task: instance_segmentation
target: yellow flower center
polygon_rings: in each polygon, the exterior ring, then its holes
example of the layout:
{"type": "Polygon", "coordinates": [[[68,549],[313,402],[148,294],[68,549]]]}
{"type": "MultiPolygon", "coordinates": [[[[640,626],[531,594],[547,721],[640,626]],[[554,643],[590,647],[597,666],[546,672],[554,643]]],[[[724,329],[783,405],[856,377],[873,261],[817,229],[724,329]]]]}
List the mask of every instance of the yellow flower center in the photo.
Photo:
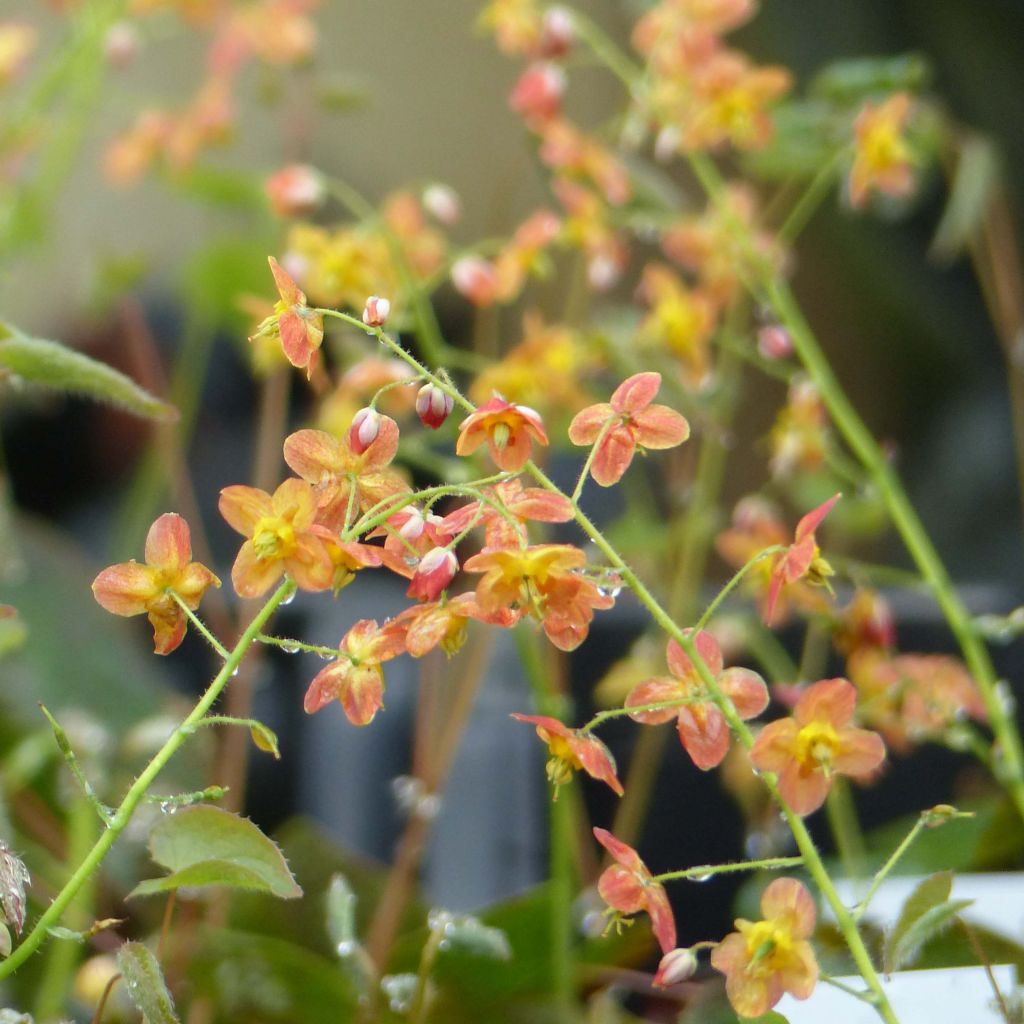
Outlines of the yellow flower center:
{"type": "Polygon", "coordinates": [[[294,551],[296,547],[295,533],[291,523],[279,517],[263,517],[257,522],[253,537],[253,545],[260,560],[289,557],[294,551]]]}
{"type": "Polygon", "coordinates": [[[799,763],[806,767],[820,766],[827,771],[840,745],[839,737],[833,726],[827,721],[813,721],[799,730],[796,739],[795,756],[799,763]]]}
{"type": "Polygon", "coordinates": [[[778,921],[763,920],[749,925],[744,929],[749,961],[745,968],[745,972],[756,977],[766,977],[772,974],[786,969],[794,958],[794,945],[792,933],[778,921]]]}

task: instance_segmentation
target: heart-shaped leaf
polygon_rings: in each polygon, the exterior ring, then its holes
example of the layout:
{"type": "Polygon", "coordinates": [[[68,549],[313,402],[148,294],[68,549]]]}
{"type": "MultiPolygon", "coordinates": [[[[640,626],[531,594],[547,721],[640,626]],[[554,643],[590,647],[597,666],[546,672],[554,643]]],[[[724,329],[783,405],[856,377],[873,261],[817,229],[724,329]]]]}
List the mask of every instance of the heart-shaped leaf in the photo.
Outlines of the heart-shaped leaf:
{"type": "Polygon", "coordinates": [[[886,972],[895,971],[912,960],[926,942],[951,924],[957,914],[971,904],[972,900],[950,900],[953,878],[952,872],[940,872],[922,881],[906,901],[896,924],[886,943],[884,960],[886,972]]]}
{"type": "Polygon", "coordinates": [[[151,832],[149,847],[153,859],[173,873],[163,878],[144,881],[134,889],[132,895],[146,895],[186,887],[224,886],[269,893],[285,899],[301,897],[302,893],[277,845],[259,830],[251,821],[212,805],[198,805],[183,809],[163,819],[151,832]]]}

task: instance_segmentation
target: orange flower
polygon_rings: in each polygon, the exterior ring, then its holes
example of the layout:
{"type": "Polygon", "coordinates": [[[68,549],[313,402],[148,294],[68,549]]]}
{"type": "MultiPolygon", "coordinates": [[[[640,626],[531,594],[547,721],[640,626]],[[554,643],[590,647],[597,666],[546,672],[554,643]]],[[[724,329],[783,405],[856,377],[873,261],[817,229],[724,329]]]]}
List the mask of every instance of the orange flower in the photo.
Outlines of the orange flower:
{"type": "Polygon", "coordinates": [[[351,430],[340,440],[324,431],[308,429],[297,431],[286,438],[283,449],[284,459],[288,466],[314,488],[317,501],[317,522],[331,529],[341,531],[352,524],[347,521],[350,507],[354,513],[365,512],[387,498],[406,493],[409,488],[402,476],[388,467],[397,452],[399,431],[394,419],[382,415],[378,417],[376,437],[358,454],[352,448],[351,430]]]}
{"type": "Polygon", "coordinates": [[[278,487],[272,496],[259,489],[242,485],[229,486],[221,491],[219,506],[221,514],[233,529],[248,538],[240,549],[232,570],[232,579],[237,593],[242,597],[253,598],[261,596],[286,574],[302,589],[312,591],[326,590],[333,585],[335,570],[324,540],[332,540],[331,532],[315,524],[316,500],[312,487],[300,479],[289,478],[278,487]]]}
{"type": "Polygon", "coordinates": [[[304,710],[311,715],[336,699],[340,701],[347,717],[356,726],[368,725],[383,706],[384,681],[382,663],[395,657],[405,651],[404,630],[391,622],[380,628],[375,620],[360,620],[354,624],[339,644],[339,658],[318,673],[311,683],[304,698],[304,710]]]}
{"type": "Polygon", "coordinates": [[[485,528],[485,546],[490,549],[514,548],[528,541],[526,526],[527,521],[555,523],[567,522],[573,518],[572,504],[565,496],[539,488],[524,488],[518,478],[497,484],[483,492],[508,514],[503,516],[491,502],[474,501],[446,515],[440,525],[440,533],[453,538],[477,522],[485,528]]]}
{"type": "Polygon", "coordinates": [[[652,930],[664,954],[675,948],[676,930],[671,908],[664,887],[656,881],[635,850],[619,840],[606,830],[595,827],[592,832],[617,863],[604,871],[598,881],[598,891],[609,907],[620,914],[631,915],[644,910],[650,915],[652,930]]]}
{"type": "Polygon", "coordinates": [[[797,473],[813,473],[823,466],[830,444],[829,422],[825,407],[814,384],[806,378],[798,375],[791,382],[786,405],[780,410],[770,433],[771,456],[770,463],[772,475],[777,478],[790,477],[797,473]]]}
{"type": "Polygon", "coordinates": [[[605,783],[619,796],[623,796],[623,788],[617,776],[615,762],[609,750],[601,740],[589,733],[579,730],[571,730],[553,717],[512,714],[513,719],[533,724],[540,739],[548,745],[551,756],[546,765],[547,777],[555,788],[555,800],[558,794],[558,787],[568,782],[574,771],[583,770],[593,778],[605,783]]]}
{"type": "Polygon", "coordinates": [[[466,593],[450,599],[416,605],[406,609],[392,620],[392,626],[405,629],[405,643],[407,652],[414,658],[420,658],[439,645],[448,657],[460,650],[467,638],[467,621],[472,619],[503,627],[513,626],[518,619],[517,614],[508,609],[502,609],[494,613],[487,614],[480,609],[474,594],[466,593]]]}
{"type": "MultiPolygon", "coordinates": [[[[674,638],[668,642],[666,657],[671,676],[651,678],[637,685],[626,699],[625,707],[639,707],[658,703],[679,702],[679,707],[637,712],[631,716],[643,724],[660,724],[676,718],[680,741],[698,768],[705,770],[718,766],[727,754],[731,740],[730,729],[721,711],[713,701],[696,667],[674,638]]],[[[769,699],[764,681],[757,673],[743,668],[733,668],[723,671],[723,657],[718,644],[710,633],[701,631],[693,638],[697,651],[708,670],[744,720],[755,717],[767,707],[769,699]]]]}
{"type": "Polygon", "coordinates": [[[850,203],[854,208],[863,207],[872,189],[893,197],[901,197],[910,193],[914,184],[911,150],[903,133],[911,111],[911,96],[902,92],[893,95],[879,106],[867,103],[858,116],[854,125],[855,139],[855,155],[848,182],[850,203]]]}
{"type": "Polygon", "coordinates": [[[132,561],[112,566],[102,571],[93,582],[92,589],[97,602],[106,610],[116,615],[129,616],[146,613],[153,628],[155,654],[168,655],[180,645],[186,632],[187,616],[175,599],[175,594],[193,611],[197,609],[207,587],[220,587],[220,580],[205,566],[191,560],[190,532],[186,521],[173,512],[159,516],[150,528],[145,544],[145,565],[132,561]]]}
{"type": "Polygon", "coordinates": [[[597,444],[590,471],[592,478],[602,486],[611,486],[621,478],[629,467],[637,448],[659,450],[677,446],[689,437],[689,425],[685,418],[667,406],[650,404],[660,386],[662,376],[654,371],[632,375],[616,389],[610,403],[601,403],[590,406],[576,415],[569,427],[569,439],[578,446],[597,444]]]}
{"type": "Polygon", "coordinates": [[[532,442],[547,446],[548,440],[540,415],[528,406],[513,405],[497,394],[467,417],[460,425],[456,451],[456,455],[470,455],[486,442],[493,460],[500,469],[512,472],[520,471],[532,455],[532,442]]]}
{"type": "Polygon", "coordinates": [[[797,702],[792,716],[770,723],[759,734],[751,750],[751,761],[759,770],[777,772],[779,792],[796,814],[806,815],[819,808],[828,794],[834,774],[843,774],[859,780],[870,779],[885,758],[885,746],[879,734],[850,725],[856,708],[857,690],[847,679],[821,680],[808,687],[797,702]]]}
{"type": "Polygon", "coordinates": [[[770,884],[761,896],[762,921],[753,922],[738,918],[735,923],[738,931],[730,934],[711,952],[711,965],[726,975],[726,992],[732,1006],[741,1017],[760,1017],[775,1005],[785,992],[800,1000],[810,997],[818,979],[818,965],[812,948],[808,940],[815,928],[816,914],[813,899],[803,884],[794,879],[780,878],[770,884]]]}
{"type": "Polygon", "coordinates": [[[311,376],[319,357],[319,350],[323,337],[323,315],[314,312],[307,306],[306,297],[290,276],[273,257],[267,257],[279,294],[279,300],[274,307],[274,312],[261,323],[251,341],[257,338],[272,338],[280,340],[286,357],[293,366],[306,370],[307,378],[311,376]]]}
{"type": "Polygon", "coordinates": [[[486,615],[505,609],[524,611],[540,620],[549,639],[562,650],[573,650],[585,639],[595,608],[610,608],[615,600],[600,591],[594,582],[577,573],[586,563],[584,552],[570,545],[536,545],[521,549],[485,551],[471,557],[464,565],[465,571],[484,573],[476,591],[478,604],[486,615]]]}
{"type": "Polygon", "coordinates": [[[849,653],[847,671],[859,694],[863,720],[882,735],[892,752],[908,753],[915,743],[943,739],[947,731],[966,716],[985,722],[987,713],[976,683],[961,661],[951,656],[914,654],[897,655],[877,647],[861,647],[849,653]]]}
{"type": "Polygon", "coordinates": [[[783,587],[805,578],[810,584],[827,586],[828,577],[833,574],[832,568],[821,556],[815,537],[815,531],[842,495],[837,494],[805,515],[797,524],[794,543],[777,555],[772,563],[771,578],[765,609],[765,623],[770,625],[779,595],[783,587]]]}

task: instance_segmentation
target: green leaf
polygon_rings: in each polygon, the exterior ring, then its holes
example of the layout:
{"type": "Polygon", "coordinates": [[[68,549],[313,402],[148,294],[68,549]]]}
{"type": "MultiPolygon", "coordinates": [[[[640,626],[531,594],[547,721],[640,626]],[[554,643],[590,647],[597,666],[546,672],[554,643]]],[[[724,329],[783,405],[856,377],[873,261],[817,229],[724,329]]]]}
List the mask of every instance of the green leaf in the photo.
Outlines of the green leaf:
{"type": "Polygon", "coordinates": [[[167,877],[142,882],[130,895],[147,895],[185,887],[223,886],[273,894],[286,900],[303,895],[279,848],[250,821],[213,805],[197,805],[179,811],[164,818],[151,833],[149,847],[153,860],[173,872],[167,877]]]}
{"type": "Polygon", "coordinates": [[[147,1024],[180,1024],[172,999],[168,991],[158,962],[153,954],[142,943],[131,942],[123,944],[117,954],[117,962],[124,979],[128,995],[137,1009],[141,1011],[147,1024]]]}
{"type": "Polygon", "coordinates": [[[948,871],[936,874],[921,882],[907,900],[892,932],[887,939],[884,958],[886,971],[891,973],[914,958],[925,942],[949,925],[957,914],[973,901],[967,900],[949,900],[954,874],[948,871]]]}
{"type": "Polygon", "coordinates": [[[992,140],[982,135],[971,135],[958,146],[958,157],[950,188],[949,197],[929,248],[929,255],[936,260],[949,261],[958,256],[979,230],[1001,176],[999,155],[992,140]]]}
{"type": "Polygon", "coordinates": [[[836,139],[836,116],[833,109],[819,101],[791,100],[776,107],[773,113],[774,134],[768,145],[762,149],[744,156],[744,166],[758,177],[772,181],[785,181],[791,178],[810,179],[831,157],[840,141],[836,139]]]}
{"type": "Polygon", "coordinates": [[[788,1019],[781,1014],[775,1011],[770,1011],[755,1018],[744,1019],[744,1024],[788,1024],[788,1019]]]}
{"type": "Polygon", "coordinates": [[[172,184],[184,196],[206,202],[212,205],[249,211],[267,211],[268,203],[262,185],[253,175],[209,166],[195,166],[186,174],[174,178],[172,184]]]}
{"type": "Polygon", "coordinates": [[[11,325],[0,322],[0,373],[6,371],[31,384],[80,395],[120,407],[137,416],[165,422],[175,421],[178,414],[174,407],[152,395],[119,371],[57,342],[30,337],[11,325]]]}
{"type": "Polygon", "coordinates": [[[23,646],[27,638],[27,628],[15,609],[5,605],[0,605],[0,658],[17,650],[23,646]]]}
{"type": "Polygon", "coordinates": [[[918,92],[927,86],[931,77],[931,71],[927,60],[919,54],[905,54],[893,57],[872,57],[845,59],[828,64],[812,81],[809,90],[812,95],[842,104],[858,104],[874,96],[903,90],[918,92]]]}

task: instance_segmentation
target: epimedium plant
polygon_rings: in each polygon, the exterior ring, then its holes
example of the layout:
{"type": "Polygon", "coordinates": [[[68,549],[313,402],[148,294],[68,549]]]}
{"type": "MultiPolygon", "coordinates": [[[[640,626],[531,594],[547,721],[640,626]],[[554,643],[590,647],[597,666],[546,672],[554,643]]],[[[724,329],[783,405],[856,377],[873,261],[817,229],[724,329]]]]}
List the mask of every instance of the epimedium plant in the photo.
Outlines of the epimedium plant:
{"type": "MultiPolygon", "coordinates": [[[[474,628],[513,631],[537,705],[515,714],[546,746],[551,803],[551,905],[545,909],[552,993],[565,1020],[584,998],[572,914],[585,817],[574,777],[580,771],[622,798],[617,822],[592,834],[612,862],[595,879],[607,932],[645,914],[662,957],[648,987],[685,1006],[704,955],[740,1018],[761,1018],[788,995],[807,1000],[820,982],[838,985],[891,1024],[899,1019],[882,982],[963,910],[944,875],[922,884],[895,923],[881,959],[865,917],[874,895],[927,828],[957,829],[970,814],[945,805],[922,809],[910,831],[869,874],[864,899],[851,909],[836,886],[838,872],[864,873],[848,781],[872,783],[893,757],[931,740],[974,753],[1024,818],[1024,758],[1011,707],[983,640],[885,455],[843,392],[789,286],[791,248],[816,207],[837,188],[852,209],[906,201],[951,130],[924,94],[917,64],[883,60],[826,72],[799,98],[785,68],[757,66],[726,38],[755,15],[754,0],[663,0],[646,8],[632,29],[629,54],[580,12],[527,0],[492,0],[480,18],[503,52],[528,61],[508,100],[532,139],[558,208],[533,211],[505,240],[453,247],[459,199],[442,185],[397,193],[376,207],[345,183],[304,164],[284,167],[265,182],[271,209],[290,223],[249,336],[254,370],[280,401],[295,369],[314,399],[311,423],[283,437],[261,428],[261,480],[224,486],[218,510],[242,541],[229,574],[236,596],[261,603],[218,630],[221,579],[193,554],[192,528],[177,512],[153,520],[140,561],[117,562],[95,577],[93,596],[111,614],[149,617],[155,654],[172,655],[193,628],[221,662],[211,682],[111,808],[97,794],[64,727],[45,713],[100,835],[81,843],[71,874],[39,915],[25,915],[26,865],[6,847],[0,855],[3,917],[11,932],[0,980],[18,973],[44,944],[89,940],[122,924],[109,918],[77,930],[62,924],[179,749],[209,728],[249,731],[256,746],[277,755],[277,737],[251,714],[240,675],[267,646],[327,660],[309,680],[302,706],[370,729],[385,706],[387,664],[397,658],[456,657],[474,628]],[[637,754],[623,776],[599,730],[617,718],[654,728],[674,721],[684,756],[784,822],[786,837],[760,829],[775,847],[751,858],[653,873],[636,848],[652,777],[637,754]],[[819,543],[844,508],[875,502],[904,541],[922,585],[943,611],[963,657],[899,653],[887,600],[867,583],[892,576],[819,543]],[[729,528],[713,531],[741,375],[750,367],[786,382],[787,396],[769,436],[772,490],[796,496],[794,526],[760,495],[739,503],[729,528]],[[645,611],[660,656],[626,658],[615,702],[580,722],[549,666],[585,643],[595,621],[627,596],[645,611]],[[502,323],[500,313],[569,263],[578,283],[563,321],[524,316],[522,340],[496,359],[447,342],[432,303],[449,283],[487,331],[502,323]],[[668,884],[740,872],[779,873],[761,893],[757,920],[737,919],[735,932],[679,946],[668,884]],[[346,602],[368,570],[406,580],[408,607],[384,622],[362,617],[339,638],[276,636],[271,620],[300,591],[346,602]],[[648,502],[662,521],[661,565],[598,522],[599,493],[655,474],[668,484],[648,502]],[[563,111],[570,73],[581,54],[609,71],[626,89],[614,130],[585,130],[563,111]],[[845,981],[821,964],[816,904],[827,908],[839,937],[845,981]],[[733,573],[701,611],[703,567],[713,545],[733,573]],[[824,806],[842,864],[826,858],[806,820],[824,806]],[[562,487],[548,455],[554,447],[577,455],[576,479],[562,487]],[[804,623],[804,654],[795,662],[774,630],[804,623]],[[828,646],[845,660],[845,677],[827,675],[828,646]],[[613,308],[624,325],[618,332],[593,327],[613,308]],[[276,445],[292,476],[275,475],[276,445]],[[410,464],[433,482],[413,485],[410,464]],[[636,302],[614,297],[632,283],[636,302]],[[329,202],[348,214],[334,223],[329,202]]],[[[355,922],[356,893],[340,875],[329,886],[327,919],[356,1019],[443,1019],[443,957],[455,947],[504,963],[516,950],[498,927],[433,910],[410,971],[389,972],[400,917],[442,778],[422,778],[405,857],[367,931],[355,922]]],[[[249,60],[285,62],[309,55],[312,3],[211,4],[168,4],[211,28],[210,79],[184,114],[146,114],[108,152],[109,172],[122,184],[154,168],[185,174],[223,133],[239,67],[249,60]]],[[[296,899],[302,891],[277,846],[228,805],[222,784],[170,797],[148,847],[168,875],[138,884],[132,896],[216,887],[296,899]]],[[[20,378],[80,389],[165,414],[155,400],[76,355],[11,330],[0,338],[0,366],[20,378]]],[[[181,1019],[163,968],[175,903],[170,899],[158,949],[124,941],[102,984],[93,1019],[101,1020],[120,984],[147,1021],[181,1019]]],[[[465,717],[445,739],[453,749],[465,717]]]]}

